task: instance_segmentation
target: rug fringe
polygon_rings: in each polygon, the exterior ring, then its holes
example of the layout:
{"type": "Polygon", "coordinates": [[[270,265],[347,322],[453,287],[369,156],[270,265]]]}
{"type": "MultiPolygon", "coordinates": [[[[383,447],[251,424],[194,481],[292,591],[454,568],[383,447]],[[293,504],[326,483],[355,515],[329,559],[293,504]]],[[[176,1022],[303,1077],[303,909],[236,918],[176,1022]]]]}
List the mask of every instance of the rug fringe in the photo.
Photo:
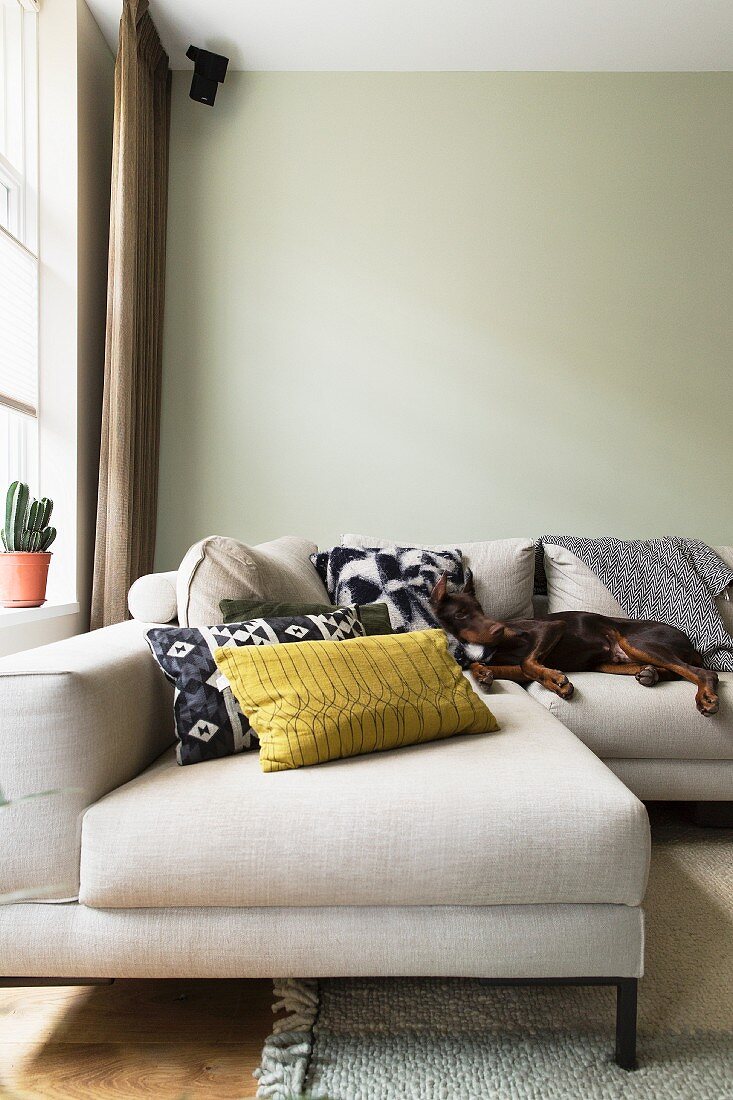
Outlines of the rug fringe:
{"type": "Polygon", "coordinates": [[[319,1000],[318,981],[305,979],[281,979],[273,982],[274,1001],[272,1012],[284,1011],[288,1014],[274,1023],[272,1032],[265,1041],[260,1068],[253,1073],[259,1082],[256,1096],[262,1100],[295,1100],[303,1096],[306,1076],[313,1046],[313,1028],[317,1016],[319,1000]]]}

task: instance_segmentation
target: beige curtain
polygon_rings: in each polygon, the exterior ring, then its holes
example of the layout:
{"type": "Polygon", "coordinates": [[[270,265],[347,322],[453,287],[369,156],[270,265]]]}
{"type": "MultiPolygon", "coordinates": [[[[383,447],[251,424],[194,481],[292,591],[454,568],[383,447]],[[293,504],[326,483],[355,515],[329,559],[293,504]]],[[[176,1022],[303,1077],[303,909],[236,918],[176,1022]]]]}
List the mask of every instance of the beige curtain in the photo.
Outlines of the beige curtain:
{"type": "Polygon", "coordinates": [[[153,569],[157,501],[161,374],[170,107],[170,77],[168,61],[148,11],[148,0],[124,0],[115,73],[115,97],[104,394],[91,626],[95,628],[124,620],[127,615],[126,596],[131,582],[153,569]]]}

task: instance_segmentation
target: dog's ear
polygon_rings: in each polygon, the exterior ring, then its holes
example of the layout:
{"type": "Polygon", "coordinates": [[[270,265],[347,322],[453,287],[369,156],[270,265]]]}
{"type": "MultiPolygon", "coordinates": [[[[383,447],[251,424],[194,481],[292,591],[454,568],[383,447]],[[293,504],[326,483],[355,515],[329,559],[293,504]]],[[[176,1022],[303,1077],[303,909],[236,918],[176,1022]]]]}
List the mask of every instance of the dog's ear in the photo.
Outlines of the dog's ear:
{"type": "Polygon", "coordinates": [[[447,572],[443,572],[431,593],[430,597],[430,601],[433,607],[437,607],[445,600],[447,593],[447,582],[448,576],[447,572]]]}
{"type": "Polygon", "coordinates": [[[474,581],[473,574],[470,568],[466,567],[465,572],[465,581],[462,592],[472,595],[475,595],[474,581]]]}

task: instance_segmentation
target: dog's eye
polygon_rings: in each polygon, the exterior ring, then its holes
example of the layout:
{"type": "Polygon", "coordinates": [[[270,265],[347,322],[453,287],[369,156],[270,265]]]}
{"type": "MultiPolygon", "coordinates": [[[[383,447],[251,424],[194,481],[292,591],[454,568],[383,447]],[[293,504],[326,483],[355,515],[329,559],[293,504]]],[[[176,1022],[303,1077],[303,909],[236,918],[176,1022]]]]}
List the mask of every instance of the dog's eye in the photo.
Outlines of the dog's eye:
{"type": "Polygon", "coordinates": [[[468,617],[468,613],[465,611],[457,611],[455,614],[455,618],[458,620],[466,619],[468,617]]]}

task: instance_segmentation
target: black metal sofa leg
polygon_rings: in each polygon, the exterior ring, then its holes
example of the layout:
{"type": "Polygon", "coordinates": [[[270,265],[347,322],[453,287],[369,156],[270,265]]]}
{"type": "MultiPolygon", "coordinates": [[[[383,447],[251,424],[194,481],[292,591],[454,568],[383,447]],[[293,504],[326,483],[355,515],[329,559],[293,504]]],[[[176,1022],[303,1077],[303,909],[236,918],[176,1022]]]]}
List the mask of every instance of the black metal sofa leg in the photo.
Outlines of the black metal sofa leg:
{"type": "Polygon", "coordinates": [[[634,978],[623,978],[617,984],[616,1036],[615,1053],[615,1060],[617,1065],[626,1070],[636,1069],[637,996],[638,990],[638,980],[634,978]]]}

